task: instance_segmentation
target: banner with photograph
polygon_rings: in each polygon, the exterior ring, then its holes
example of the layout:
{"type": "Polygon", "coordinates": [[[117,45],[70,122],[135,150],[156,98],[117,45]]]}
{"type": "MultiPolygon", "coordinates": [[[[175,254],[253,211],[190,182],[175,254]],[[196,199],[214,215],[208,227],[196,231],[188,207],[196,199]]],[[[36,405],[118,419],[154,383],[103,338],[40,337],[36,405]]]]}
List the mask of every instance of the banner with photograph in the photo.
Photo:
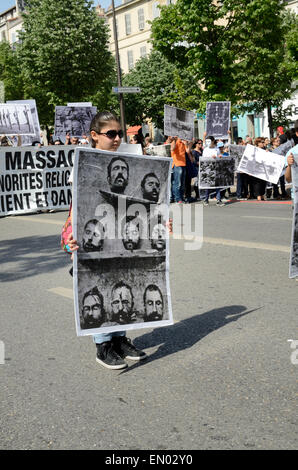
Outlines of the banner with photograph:
{"type": "Polygon", "coordinates": [[[29,135],[34,136],[35,132],[30,106],[27,104],[4,104],[0,103],[0,134],[4,134],[9,136],[20,135],[29,135]]]}
{"type": "Polygon", "coordinates": [[[79,248],[75,255],[74,266],[75,319],[77,335],[81,336],[132,329],[158,327],[173,324],[169,283],[169,263],[168,232],[166,226],[169,216],[169,197],[171,164],[170,159],[109,152],[93,149],[76,148],[73,185],[73,222],[74,236],[78,240],[79,248]]]}
{"type": "Polygon", "coordinates": [[[94,106],[89,107],[85,106],[56,106],[55,111],[55,136],[62,138],[65,142],[65,135],[68,134],[72,137],[77,137],[81,138],[84,135],[88,135],[90,130],[90,124],[93,118],[97,112],[97,108],[94,106]]]}
{"type": "Polygon", "coordinates": [[[176,136],[183,140],[192,140],[194,136],[194,120],[195,116],[193,112],[178,108],[172,106],[164,105],[164,135],[169,136],[176,136]]]}
{"type": "Polygon", "coordinates": [[[68,182],[69,177],[73,164],[73,159],[75,150],[75,146],[52,146],[50,147],[0,147],[0,216],[23,214],[40,210],[51,209],[68,209],[72,198],[71,188],[68,182]]]}
{"type": "Polygon", "coordinates": [[[281,175],[285,164],[285,160],[284,156],[258,148],[252,145],[247,144],[243,155],[239,165],[237,169],[238,172],[243,172],[250,175],[271,183],[277,184],[279,179],[281,175]]]}
{"type": "Polygon", "coordinates": [[[36,102],[33,98],[33,100],[23,100],[11,101],[7,101],[7,104],[25,104],[29,106],[31,114],[34,127],[34,132],[35,132],[33,136],[22,136],[21,139],[21,145],[24,146],[31,146],[34,141],[37,142],[41,142],[40,131],[40,126],[38,114],[37,109],[36,102]]]}
{"type": "Polygon", "coordinates": [[[199,162],[199,189],[209,189],[229,187],[234,184],[234,176],[235,166],[234,159],[229,157],[200,157],[199,162]]]}
{"type": "Polygon", "coordinates": [[[289,272],[289,277],[293,278],[298,276],[298,151],[297,153],[293,153],[295,161],[295,164],[291,166],[292,183],[293,199],[294,197],[293,206],[294,210],[293,211],[292,234],[290,255],[289,272]]]}
{"type": "Polygon", "coordinates": [[[230,113],[231,103],[227,101],[225,102],[207,102],[206,107],[206,130],[207,136],[212,136],[216,139],[222,139],[227,140],[229,136],[228,132],[230,127],[230,113]]]}
{"type": "Polygon", "coordinates": [[[230,157],[234,158],[235,166],[235,172],[236,172],[242,157],[246,146],[240,145],[230,144],[229,147],[229,153],[230,157]]]}

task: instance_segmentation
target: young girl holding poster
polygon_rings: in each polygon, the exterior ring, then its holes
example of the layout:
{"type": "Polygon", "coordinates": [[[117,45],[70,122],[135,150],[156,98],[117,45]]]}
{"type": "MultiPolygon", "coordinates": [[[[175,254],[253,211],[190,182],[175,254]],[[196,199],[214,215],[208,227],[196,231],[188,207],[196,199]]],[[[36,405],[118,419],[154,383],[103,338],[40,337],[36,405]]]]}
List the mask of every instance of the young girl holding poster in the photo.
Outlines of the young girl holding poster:
{"type": "MultiPolygon", "coordinates": [[[[146,354],[142,351],[138,350],[126,336],[126,331],[97,334],[93,336],[93,340],[96,345],[97,350],[96,361],[105,367],[111,369],[122,369],[128,367],[124,359],[128,359],[137,361],[147,358],[146,354]]],[[[90,127],[90,133],[92,140],[92,147],[97,149],[115,152],[119,147],[123,134],[118,118],[113,113],[107,112],[101,112],[96,115],[91,122],[90,127]]],[[[71,232],[67,242],[68,246],[72,252],[77,251],[79,247],[71,232]]]]}

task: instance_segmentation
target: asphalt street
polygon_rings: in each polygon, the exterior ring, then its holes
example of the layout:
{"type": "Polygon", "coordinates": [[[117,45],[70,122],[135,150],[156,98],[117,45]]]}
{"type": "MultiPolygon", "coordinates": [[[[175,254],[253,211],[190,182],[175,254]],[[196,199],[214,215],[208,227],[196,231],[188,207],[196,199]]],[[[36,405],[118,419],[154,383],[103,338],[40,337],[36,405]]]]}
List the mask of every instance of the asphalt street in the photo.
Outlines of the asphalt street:
{"type": "Polygon", "coordinates": [[[284,449],[297,449],[297,382],[298,364],[292,363],[293,351],[290,340],[298,340],[297,321],[298,281],[288,278],[292,217],[292,209],[289,203],[263,203],[239,202],[217,208],[212,201],[203,211],[204,246],[198,250],[185,250],[185,241],[182,237],[170,240],[170,277],[174,326],[133,331],[130,335],[137,346],[147,351],[148,359],[139,364],[129,363],[129,368],[123,371],[109,371],[95,362],[95,347],[90,337],[80,338],[76,336],[68,255],[60,250],[60,232],[67,215],[66,211],[0,218],[1,295],[0,340],[5,348],[5,361],[0,366],[1,395],[0,406],[0,449],[103,449],[107,450],[284,449]]]}

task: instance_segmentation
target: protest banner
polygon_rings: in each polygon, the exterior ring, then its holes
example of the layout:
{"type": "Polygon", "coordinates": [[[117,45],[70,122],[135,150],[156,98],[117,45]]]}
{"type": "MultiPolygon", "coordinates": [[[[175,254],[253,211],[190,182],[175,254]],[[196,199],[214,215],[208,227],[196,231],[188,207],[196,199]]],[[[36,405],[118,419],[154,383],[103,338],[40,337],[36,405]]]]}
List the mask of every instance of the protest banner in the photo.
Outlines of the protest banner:
{"type": "Polygon", "coordinates": [[[176,136],[183,140],[192,140],[194,136],[194,118],[195,116],[193,112],[178,108],[172,106],[164,105],[164,135],[171,136],[176,136]]]}
{"type": "Polygon", "coordinates": [[[234,158],[235,166],[235,172],[236,172],[242,157],[245,150],[245,146],[241,145],[229,144],[229,153],[230,157],[234,158]]]}
{"type": "Polygon", "coordinates": [[[216,139],[222,139],[227,140],[229,136],[228,132],[230,125],[230,111],[231,103],[227,101],[225,102],[207,102],[206,107],[206,130],[207,136],[212,136],[216,139]]]}
{"type": "Polygon", "coordinates": [[[289,273],[289,278],[293,278],[298,276],[298,150],[297,153],[293,153],[295,161],[294,165],[292,165],[291,170],[292,179],[293,203],[293,216],[292,227],[291,248],[290,252],[289,273]]]}
{"type": "Polygon", "coordinates": [[[266,151],[249,144],[247,144],[243,155],[237,169],[238,172],[243,172],[250,175],[271,183],[277,184],[280,177],[284,168],[285,160],[284,156],[271,152],[266,151]]]}
{"type": "Polygon", "coordinates": [[[64,139],[67,133],[72,137],[78,137],[80,138],[84,135],[88,135],[90,130],[90,124],[97,111],[97,108],[93,106],[89,107],[85,106],[56,106],[55,111],[55,136],[64,139]]]}
{"type": "Polygon", "coordinates": [[[209,189],[229,187],[234,184],[234,159],[229,157],[200,157],[199,162],[199,189],[209,189]]]}
{"type": "Polygon", "coordinates": [[[32,118],[34,129],[34,135],[32,136],[22,136],[21,139],[21,145],[24,146],[31,146],[34,141],[37,142],[41,142],[40,133],[40,126],[38,114],[37,109],[36,102],[33,98],[33,100],[23,100],[11,101],[7,101],[7,104],[24,104],[29,105],[32,118]]]}
{"type": "Polygon", "coordinates": [[[171,164],[169,159],[112,152],[76,147],[73,181],[73,225],[74,235],[78,241],[79,248],[74,257],[74,292],[75,318],[77,335],[81,336],[133,329],[158,327],[173,324],[169,283],[169,261],[168,234],[166,225],[169,215],[169,196],[171,164]]]}
{"type": "Polygon", "coordinates": [[[30,107],[28,104],[4,104],[0,103],[0,134],[4,134],[9,136],[20,135],[29,135],[34,136],[35,132],[30,107]]]}
{"type": "Polygon", "coordinates": [[[75,148],[74,146],[53,146],[49,147],[0,147],[0,216],[23,214],[45,209],[65,209],[69,208],[72,195],[70,186],[68,180],[73,164],[73,159],[75,148]]]}

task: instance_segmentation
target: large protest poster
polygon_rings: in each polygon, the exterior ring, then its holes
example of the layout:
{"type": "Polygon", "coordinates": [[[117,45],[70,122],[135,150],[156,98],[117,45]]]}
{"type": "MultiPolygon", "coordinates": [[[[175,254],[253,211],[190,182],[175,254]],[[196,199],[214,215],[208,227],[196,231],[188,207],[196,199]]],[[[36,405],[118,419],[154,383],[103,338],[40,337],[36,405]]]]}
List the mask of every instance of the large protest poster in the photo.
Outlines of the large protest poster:
{"type": "Polygon", "coordinates": [[[34,100],[23,100],[11,101],[7,101],[7,104],[27,104],[30,108],[34,129],[34,135],[32,136],[22,136],[21,139],[21,145],[24,146],[31,146],[34,141],[37,142],[41,142],[40,133],[40,126],[37,108],[36,103],[37,102],[33,99],[34,100]]]}
{"type": "Polygon", "coordinates": [[[169,136],[176,136],[183,140],[192,140],[194,136],[194,114],[193,112],[178,108],[172,106],[164,105],[164,135],[169,136]]]}
{"type": "Polygon", "coordinates": [[[55,136],[63,138],[64,139],[67,133],[72,137],[78,137],[80,138],[84,135],[88,135],[90,131],[90,124],[93,118],[97,112],[97,108],[93,106],[89,107],[83,106],[56,106],[55,111],[55,136]]]}
{"type": "Polygon", "coordinates": [[[293,212],[292,233],[289,269],[289,277],[293,278],[298,276],[298,153],[293,153],[295,161],[295,163],[291,168],[293,195],[294,200],[293,203],[293,212]]]}
{"type": "Polygon", "coordinates": [[[35,133],[33,121],[29,104],[4,104],[0,103],[0,134],[4,134],[9,136],[16,135],[29,135],[34,136],[35,133]]]}
{"type": "Polygon", "coordinates": [[[199,189],[212,189],[220,187],[231,187],[234,183],[234,159],[229,157],[200,157],[199,162],[199,189]]]}
{"type": "Polygon", "coordinates": [[[73,164],[73,159],[75,148],[74,146],[53,146],[49,147],[0,147],[0,216],[22,214],[45,209],[65,209],[69,208],[72,196],[71,189],[68,180],[73,164]]]}
{"type": "Polygon", "coordinates": [[[228,133],[230,126],[230,111],[231,103],[227,101],[228,102],[207,102],[206,107],[206,130],[207,136],[212,136],[216,139],[228,139],[229,135],[228,133]]]}
{"type": "Polygon", "coordinates": [[[169,215],[169,189],[171,165],[170,159],[109,152],[77,147],[76,151],[73,184],[73,222],[74,236],[78,240],[79,248],[74,257],[74,292],[75,315],[77,335],[82,336],[100,333],[169,325],[173,323],[169,282],[169,259],[168,236],[166,225],[169,215]]]}
{"type": "Polygon", "coordinates": [[[246,173],[250,175],[274,184],[277,184],[283,170],[285,162],[284,156],[258,148],[247,143],[244,153],[237,169],[238,172],[242,172],[246,173]]]}
{"type": "Polygon", "coordinates": [[[229,155],[234,159],[235,167],[235,172],[236,172],[240,162],[245,150],[245,146],[241,145],[230,144],[229,147],[229,155]]]}

